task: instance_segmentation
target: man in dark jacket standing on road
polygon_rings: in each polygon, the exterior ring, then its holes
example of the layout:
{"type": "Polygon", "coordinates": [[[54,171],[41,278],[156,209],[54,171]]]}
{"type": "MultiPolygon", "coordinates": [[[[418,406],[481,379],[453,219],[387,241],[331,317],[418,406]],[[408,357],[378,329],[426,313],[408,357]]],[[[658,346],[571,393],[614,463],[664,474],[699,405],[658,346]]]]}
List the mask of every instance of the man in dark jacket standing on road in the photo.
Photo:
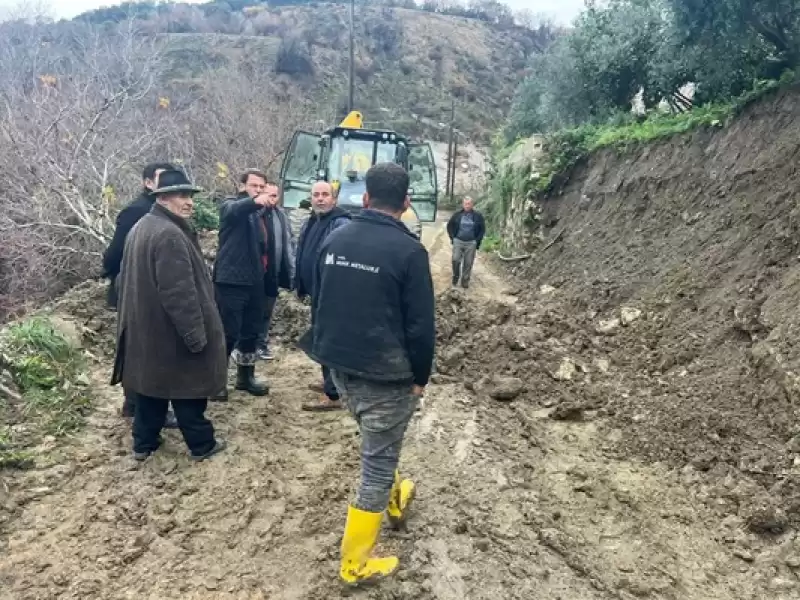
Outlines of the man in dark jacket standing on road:
{"type": "Polygon", "coordinates": [[[472,269],[477,251],[480,247],[485,233],[485,221],[483,215],[474,209],[474,203],[471,197],[464,197],[461,209],[452,216],[447,225],[447,232],[453,246],[452,259],[453,276],[451,281],[454,286],[461,282],[461,286],[465,289],[469,287],[472,269]]]}
{"type": "MultiPolygon", "coordinates": [[[[116,227],[111,241],[103,256],[103,277],[109,279],[108,297],[108,305],[116,311],[118,302],[117,285],[116,281],[119,274],[123,258],[123,252],[127,236],[135,224],[150,211],[155,201],[155,196],[151,193],[158,185],[159,175],[166,170],[174,170],[173,166],[168,163],[151,163],[145,166],[142,174],[143,188],[139,196],[122,209],[116,218],[116,227]]],[[[124,388],[124,400],[122,410],[123,417],[132,418],[135,412],[136,394],[124,388]]],[[[168,411],[165,423],[165,427],[176,428],[177,424],[173,413],[168,411]]]]}
{"type": "MultiPolygon", "coordinates": [[[[263,215],[263,209],[271,203],[266,192],[270,186],[264,173],[253,169],[245,172],[240,179],[240,191],[237,197],[224,200],[220,208],[219,246],[213,270],[218,304],[225,331],[227,354],[229,358],[236,347],[237,374],[236,389],[245,391],[255,396],[267,395],[269,386],[255,378],[256,348],[258,338],[263,326],[266,303],[265,276],[269,271],[269,248],[272,243],[263,215]]],[[[226,388],[212,399],[225,402],[229,396],[226,388]]]]}
{"type": "Polygon", "coordinates": [[[435,341],[434,293],[427,251],[399,219],[409,205],[407,172],[393,162],[375,165],[366,174],[365,210],[353,218],[352,224],[330,235],[321,247],[317,265],[312,310],[312,328],[299,343],[312,359],[330,368],[335,383],[359,425],[361,440],[361,481],[354,504],[350,505],[341,546],[341,578],[351,584],[392,574],[398,567],[397,557],[374,558],[370,555],[379,535],[384,509],[392,525],[403,524],[414,493],[414,483],[400,478],[397,468],[404,435],[431,373],[435,341]]]}
{"type": "MultiPolygon", "coordinates": [[[[257,339],[256,356],[262,360],[273,360],[273,355],[269,346],[269,332],[272,316],[279,294],[279,289],[291,290],[293,287],[295,267],[295,242],[289,219],[279,204],[279,189],[277,184],[267,183],[263,192],[269,203],[261,209],[260,216],[265,222],[267,260],[264,284],[266,298],[264,315],[257,339]]],[[[242,352],[240,346],[237,352],[242,352]]]]}
{"type": "MultiPolygon", "coordinates": [[[[303,224],[299,233],[296,257],[296,290],[299,298],[311,297],[312,301],[315,297],[314,276],[320,247],[331,233],[350,222],[350,214],[335,205],[337,200],[330,183],[319,181],[312,186],[311,194],[312,214],[303,224]]],[[[321,388],[313,384],[309,386],[312,390],[323,393],[320,402],[303,404],[302,409],[308,411],[320,411],[342,409],[339,393],[331,378],[329,369],[324,364],[322,367],[323,381],[321,388]]]]}
{"type": "Polygon", "coordinates": [[[204,416],[208,397],[224,386],[227,370],[223,328],[215,302],[213,286],[196,236],[189,223],[193,208],[192,195],[197,191],[180,171],[170,170],[162,172],[155,194],[157,198],[151,212],[140,220],[132,230],[126,242],[120,277],[117,349],[112,384],[120,383],[139,394],[133,426],[134,458],[142,462],[159,448],[160,434],[170,401],[173,406],[179,427],[194,460],[202,460],[222,450],[226,444],[215,439],[213,426],[204,416]]]}

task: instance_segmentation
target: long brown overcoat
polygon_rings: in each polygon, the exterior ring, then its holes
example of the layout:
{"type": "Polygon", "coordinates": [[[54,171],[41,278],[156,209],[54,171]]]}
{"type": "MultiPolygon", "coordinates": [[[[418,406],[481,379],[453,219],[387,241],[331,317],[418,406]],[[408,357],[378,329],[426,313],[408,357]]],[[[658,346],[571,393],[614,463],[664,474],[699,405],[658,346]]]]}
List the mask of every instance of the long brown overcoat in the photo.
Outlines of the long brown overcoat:
{"type": "Polygon", "coordinates": [[[201,399],[214,396],[226,387],[227,367],[224,331],[214,297],[213,285],[195,234],[187,222],[156,203],[149,214],[142,218],[131,231],[126,241],[119,282],[119,309],[116,356],[112,385],[121,382],[125,388],[147,396],[165,399],[201,399]]]}

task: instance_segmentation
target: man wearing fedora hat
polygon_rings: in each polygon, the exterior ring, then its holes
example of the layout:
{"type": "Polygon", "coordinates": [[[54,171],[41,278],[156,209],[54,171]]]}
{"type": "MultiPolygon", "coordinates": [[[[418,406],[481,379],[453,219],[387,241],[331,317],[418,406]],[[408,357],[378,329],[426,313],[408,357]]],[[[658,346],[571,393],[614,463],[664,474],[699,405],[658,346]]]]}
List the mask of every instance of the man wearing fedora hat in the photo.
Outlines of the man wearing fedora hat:
{"type": "MultiPolygon", "coordinates": [[[[116,281],[121,267],[125,242],[129,233],[135,224],[150,211],[155,200],[152,191],[157,187],[160,174],[166,170],[174,170],[174,166],[165,162],[155,162],[145,165],[142,174],[142,190],[138,197],[123,208],[117,216],[114,234],[103,256],[103,272],[102,277],[109,279],[109,283],[107,299],[109,307],[116,310],[118,303],[117,285],[116,281]]],[[[132,419],[135,412],[136,394],[129,390],[123,390],[124,399],[121,411],[122,415],[125,419],[132,419]]],[[[172,411],[168,411],[164,427],[177,428],[177,422],[172,411]]]]}
{"type": "Polygon", "coordinates": [[[119,312],[116,356],[111,384],[121,383],[138,394],[133,427],[134,458],[142,462],[158,449],[161,442],[160,434],[168,406],[171,401],[178,424],[193,460],[204,460],[225,448],[225,442],[215,440],[213,424],[205,417],[208,398],[225,385],[227,370],[224,332],[214,297],[214,289],[196,235],[189,222],[193,209],[193,195],[200,190],[192,185],[182,171],[168,169],[160,175],[158,188],[153,191],[156,200],[150,212],[135,225],[126,241],[119,281],[119,312]]]}

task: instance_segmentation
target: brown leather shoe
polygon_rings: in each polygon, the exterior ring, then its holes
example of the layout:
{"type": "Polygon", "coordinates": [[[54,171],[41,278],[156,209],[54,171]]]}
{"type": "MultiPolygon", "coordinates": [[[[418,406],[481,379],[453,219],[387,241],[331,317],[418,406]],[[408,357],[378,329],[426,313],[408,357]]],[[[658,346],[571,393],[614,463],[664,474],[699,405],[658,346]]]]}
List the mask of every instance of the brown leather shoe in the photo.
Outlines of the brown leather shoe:
{"type": "Polygon", "coordinates": [[[333,400],[324,395],[323,394],[319,401],[314,403],[304,403],[301,407],[303,411],[312,412],[319,412],[339,410],[344,409],[343,403],[339,400],[333,400]]]}

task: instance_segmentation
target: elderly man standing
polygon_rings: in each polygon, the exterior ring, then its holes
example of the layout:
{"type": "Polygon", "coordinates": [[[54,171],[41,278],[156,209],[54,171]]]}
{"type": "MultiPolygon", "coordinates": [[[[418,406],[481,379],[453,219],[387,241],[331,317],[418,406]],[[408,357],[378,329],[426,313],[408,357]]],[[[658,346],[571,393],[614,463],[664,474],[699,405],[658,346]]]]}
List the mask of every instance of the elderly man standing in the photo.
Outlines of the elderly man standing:
{"type": "MultiPolygon", "coordinates": [[[[303,224],[299,233],[296,256],[295,285],[299,298],[311,297],[313,303],[315,295],[313,278],[320,247],[331,233],[350,222],[350,214],[336,205],[336,197],[330,182],[318,181],[312,187],[311,194],[312,214],[303,224]]],[[[331,378],[329,369],[323,365],[322,370],[323,377],[322,396],[319,402],[303,404],[302,409],[308,411],[320,411],[337,410],[342,408],[339,393],[331,378]]],[[[311,389],[321,391],[312,384],[311,389]]]]}
{"type": "MultiPolygon", "coordinates": [[[[231,356],[236,347],[237,378],[235,388],[256,396],[268,395],[269,385],[255,378],[256,348],[259,335],[262,330],[266,305],[265,276],[270,270],[269,248],[275,242],[267,229],[262,210],[271,203],[266,191],[272,186],[263,172],[253,169],[242,173],[238,197],[225,199],[220,208],[219,245],[213,271],[219,308],[225,330],[227,356],[231,356]]],[[[224,387],[221,392],[214,395],[213,400],[228,401],[228,391],[224,387]]]]}
{"type": "Polygon", "coordinates": [[[447,232],[453,246],[452,259],[453,276],[451,281],[454,287],[461,281],[461,286],[465,289],[469,287],[472,269],[477,251],[480,247],[485,233],[485,221],[483,215],[474,209],[474,203],[471,197],[464,197],[462,204],[462,209],[453,214],[447,225],[447,232]]]}
{"type": "Polygon", "coordinates": [[[361,441],[361,481],[355,501],[349,508],[341,549],[340,577],[347,583],[357,583],[392,574],[398,567],[397,557],[374,558],[371,554],[380,532],[384,510],[394,527],[403,523],[415,491],[413,482],[401,478],[397,469],[404,436],[430,375],[434,356],[435,336],[434,293],[427,250],[399,219],[411,202],[407,194],[409,179],[405,170],[394,162],[374,165],[366,174],[365,210],[353,218],[352,224],[330,235],[322,245],[316,266],[311,330],[303,336],[299,345],[312,359],[331,369],[332,377],[359,426],[361,441]]]}
{"type": "Polygon", "coordinates": [[[177,421],[193,460],[203,460],[223,450],[226,443],[216,440],[211,422],[204,415],[209,397],[224,385],[227,369],[223,329],[214,298],[214,290],[196,235],[189,222],[193,209],[192,195],[198,191],[179,170],[167,170],[161,174],[158,187],[153,193],[156,199],[151,211],[134,226],[126,241],[120,277],[117,352],[111,384],[121,383],[138,394],[133,426],[134,459],[144,461],[161,445],[160,433],[168,407],[172,403],[177,421]]]}
{"type": "MultiPolygon", "coordinates": [[[[125,244],[128,234],[139,220],[149,213],[155,201],[153,190],[157,187],[160,174],[167,170],[175,170],[172,165],[164,162],[147,164],[143,169],[142,178],[142,190],[137,198],[124,207],[119,213],[116,219],[116,226],[112,239],[103,256],[103,277],[109,278],[108,299],[109,306],[115,310],[118,308],[118,288],[116,280],[120,272],[125,244]]],[[[124,389],[124,400],[121,411],[124,418],[128,419],[134,417],[136,402],[136,394],[129,390],[124,389]]],[[[173,413],[168,411],[165,422],[165,427],[176,428],[177,424],[173,413]]]]}

